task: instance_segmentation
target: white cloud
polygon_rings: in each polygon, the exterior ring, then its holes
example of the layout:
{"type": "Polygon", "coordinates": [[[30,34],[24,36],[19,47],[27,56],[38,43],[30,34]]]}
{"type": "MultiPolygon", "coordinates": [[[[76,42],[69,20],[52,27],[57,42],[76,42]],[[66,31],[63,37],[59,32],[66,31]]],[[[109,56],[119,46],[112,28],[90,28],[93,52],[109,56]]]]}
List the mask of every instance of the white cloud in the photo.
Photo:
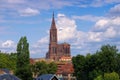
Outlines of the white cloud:
{"type": "Polygon", "coordinates": [[[30,52],[31,55],[34,54],[42,53],[41,49],[31,49],[30,52]]]}
{"type": "Polygon", "coordinates": [[[49,40],[48,36],[46,36],[42,38],[32,45],[30,47],[30,52],[31,56],[34,56],[34,54],[38,55],[40,55],[35,57],[39,57],[37,58],[41,57],[45,57],[45,55],[48,50],[48,44],[49,40]]]}
{"type": "Polygon", "coordinates": [[[116,16],[120,16],[120,4],[116,5],[110,9],[110,15],[114,17],[116,16]]]}
{"type": "MultiPolygon", "coordinates": [[[[119,35],[120,37],[120,26],[119,28],[120,24],[120,17],[113,17],[115,18],[110,18],[102,19],[96,22],[95,27],[92,28],[94,28],[93,31],[95,31],[95,34],[101,32],[101,36],[100,34],[101,37],[100,37],[102,41],[110,39],[114,39],[114,40],[118,38],[119,35]]],[[[112,41],[111,40],[111,42],[112,42],[112,41]]]]}
{"type": "Polygon", "coordinates": [[[116,17],[111,20],[111,23],[114,25],[120,25],[120,16],[118,17],[116,17]]]}
{"type": "Polygon", "coordinates": [[[3,41],[2,46],[3,48],[7,48],[14,47],[14,41],[10,40],[8,40],[4,42],[3,41]]]}
{"type": "Polygon", "coordinates": [[[120,0],[104,0],[105,3],[112,3],[110,4],[115,3],[119,3],[120,1],[120,0]]]}
{"type": "Polygon", "coordinates": [[[56,23],[58,30],[58,40],[60,41],[64,41],[69,39],[73,39],[71,38],[75,37],[76,33],[77,35],[76,30],[76,24],[74,20],[68,18],[63,14],[58,14],[57,19],[57,23],[56,23]]]}
{"type": "MultiPolygon", "coordinates": [[[[5,15],[6,14],[10,16],[16,16],[14,17],[18,16],[18,11],[20,15],[23,16],[31,16],[39,14],[42,10],[57,9],[63,8],[63,7],[67,6],[71,6],[80,7],[78,6],[87,7],[91,7],[89,6],[95,7],[99,7],[107,4],[120,3],[120,1],[118,0],[103,0],[105,1],[101,0],[91,0],[93,1],[87,0],[76,0],[78,1],[70,0],[72,1],[66,0],[57,0],[59,1],[53,0],[42,0],[44,1],[38,0],[37,1],[31,0],[0,0],[0,12],[2,12],[1,15],[5,15]],[[7,10],[9,13],[6,13],[7,10]],[[30,8],[27,8],[28,7],[30,8]]],[[[92,17],[88,15],[89,18],[88,19],[92,17]]],[[[92,18],[91,21],[94,21],[92,18]]],[[[83,16],[83,18],[85,17],[87,16],[83,16]]],[[[95,21],[97,19],[96,17],[95,21]]]]}
{"type": "Polygon", "coordinates": [[[18,11],[21,16],[34,16],[39,14],[40,13],[37,9],[27,8],[26,9],[22,9],[18,11]]]}
{"type": "Polygon", "coordinates": [[[69,42],[72,46],[72,50],[77,49],[78,49],[78,48],[84,52],[90,51],[90,52],[94,51],[94,52],[104,44],[113,44],[117,46],[120,46],[120,45],[117,44],[119,41],[115,39],[119,39],[120,33],[120,17],[116,17],[112,18],[108,17],[101,18],[96,21],[94,26],[87,32],[82,32],[84,31],[77,30],[77,26],[75,20],[70,18],[69,18],[63,14],[58,14],[57,21],[58,32],[58,36],[61,36],[58,38],[60,38],[59,40],[65,41],[65,40],[69,42]]]}
{"type": "Polygon", "coordinates": [[[13,4],[24,3],[26,1],[22,0],[6,0],[6,2],[13,4]]]}
{"type": "Polygon", "coordinates": [[[82,20],[95,22],[101,19],[103,19],[105,18],[101,16],[97,17],[99,16],[88,15],[84,15],[82,16],[73,16],[73,20],[74,19],[82,20]],[[94,19],[93,20],[93,18],[94,18],[94,19]]]}
{"type": "Polygon", "coordinates": [[[113,38],[117,35],[117,31],[112,27],[110,27],[107,29],[106,30],[103,35],[107,38],[113,38]]]}
{"type": "MultiPolygon", "coordinates": [[[[77,26],[75,20],[70,18],[69,18],[63,14],[58,14],[57,19],[58,34],[59,41],[64,41],[75,40],[73,41],[74,45],[76,43],[79,45],[83,45],[83,43],[90,42],[98,42],[102,41],[102,38],[103,32],[96,32],[92,31],[92,30],[87,32],[79,31],[77,30],[77,26]]],[[[102,19],[97,22],[96,23],[94,28],[92,29],[95,30],[95,28],[98,29],[104,29],[105,25],[107,25],[107,23],[108,21],[103,19],[102,21],[102,19]]],[[[108,31],[109,33],[109,30],[108,31]]]]}
{"type": "Polygon", "coordinates": [[[16,52],[16,43],[12,40],[8,40],[4,41],[0,41],[0,51],[8,53],[15,52],[16,52]]]}
{"type": "Polygon", "coordinates": [[[99,20],[95,25],[95,26],[99,26],[100,27],[104,26],[109,22],[107,20],[103,19],[99,20]]]}
{"type": "Polygon", "coordinates": [[[48,43],[49,38],[47,37],[49,36],[47,36],[43,38],[38,41],[38,43],[43,44],[48,43]]]}
{"type": "Polygon", "coordinates": [[[0,0],[0,9],[1,15],[5,15],[6,14],[10,16],[18,16],[18,11],[21,16],[26,16],[35,15],[39,14],[41,10],[43,10],[56,9],[61,8],[65,6],[70,6],[73,4],[69,1],[66,1],[62,0],[58,1],[54,0],[42,0],[44,1],[38,0],[37,1],[31,0],[0,0]],[[6,11],[9,11],[9,13],[6,13],[6,11]]]}
{"type": "Polygon", "coordinates": [[[93,0],[89,6],[95,7],[99,7],[104,6],[109,4],[120,3],[120,0],[93,0]]]}
{"type": "Polygon", "coordinates": [[[105,19],[102,19],[98,20],[95,24],[94,30],[98,31],[96,30],[102,30],[108,27],[107,24],[108,26],[109,20],[105,19]]]}
{"type": "Polygon", "coordinates": [[[103,33],[99,32],[88,32],[87,34],[86,32],[86,36],[88,33],[88,37],[86,38],[87,40],[87,42],[100,42],[101,40],[101,34],[103,33]]]}

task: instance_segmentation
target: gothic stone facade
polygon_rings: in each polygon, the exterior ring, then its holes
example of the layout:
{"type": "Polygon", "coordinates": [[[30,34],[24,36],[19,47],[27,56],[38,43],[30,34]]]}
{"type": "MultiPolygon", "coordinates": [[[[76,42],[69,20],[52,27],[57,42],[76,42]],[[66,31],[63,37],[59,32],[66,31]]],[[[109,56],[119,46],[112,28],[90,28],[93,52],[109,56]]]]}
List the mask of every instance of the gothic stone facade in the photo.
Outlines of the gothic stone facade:
{"type": "Polygon", "coordinates": [[[53,15],[50,31],[50,35],[49,39],[50,37],[49,42],[49,50],[46,55],[46,58],[49,59],[56,60],[57,61],[62,57],[71,57],[70,50],[70,44],[66,43],[58,44],[57,37],[57,30],[54,18],[54,12],[53,15]]]}

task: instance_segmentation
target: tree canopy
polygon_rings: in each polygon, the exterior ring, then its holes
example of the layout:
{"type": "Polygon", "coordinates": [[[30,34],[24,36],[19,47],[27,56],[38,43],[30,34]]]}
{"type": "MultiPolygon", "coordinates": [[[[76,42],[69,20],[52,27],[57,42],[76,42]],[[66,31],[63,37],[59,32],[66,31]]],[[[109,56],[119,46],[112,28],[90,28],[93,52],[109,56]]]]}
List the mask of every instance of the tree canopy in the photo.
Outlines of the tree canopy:
{"type": "Polygon", "coordinates": [[[27,42],[27,38],[25,37],[21,37],[21,38],[18,43],[17,46],[17,60],[16,71],[16,75],[23,80],[32,80],[32,73],[30,67],[30,62],[29,49],[29,43],[27,42]]]}
{"type": "Polygon", "coordinates": [[[95,78],[94,80],[120,80],[119,77],[119,75],[115,72],[111,72],[113,73],[104,73],[103,77],[102,75],[101,75],[95,78]]]}
{"type": "Polygon", "coordinates": [[[107,45],[103,45],[100,50],[101,51],[98,51],[94,54],[83,56],[84,55],[77,55],[77,56],[72,58],[73,65],[74,65],[75,72],[75,76],[76,76],[78,80],[80,79],[81,80],[92,80],[98,76],[100,75],[104,75],[104,73],[109,73],[114,72],[114,71],[120,75],[120,54],[118,52],[118,48],[117,50],[116,46],[107,45]]]}
{"type": "Polygon", "coordinates": [[[40,61],[42,62],[38,62],[33,65],[32,65],[31,69],[32,67],[32,71],[35,77],[39,76],[43,74],[55,74],[57,70],[57,64],[53,63],[55,62],[47,63],[44,61],[40,61]]]}
{"type": "Polygon", "coordinates": [[[16,67],[16,61],[17,57],[16,59],[16,53],[4,53],[0,52],[0,68],[7,68],[7,69],[15,71],[16,67]]]}

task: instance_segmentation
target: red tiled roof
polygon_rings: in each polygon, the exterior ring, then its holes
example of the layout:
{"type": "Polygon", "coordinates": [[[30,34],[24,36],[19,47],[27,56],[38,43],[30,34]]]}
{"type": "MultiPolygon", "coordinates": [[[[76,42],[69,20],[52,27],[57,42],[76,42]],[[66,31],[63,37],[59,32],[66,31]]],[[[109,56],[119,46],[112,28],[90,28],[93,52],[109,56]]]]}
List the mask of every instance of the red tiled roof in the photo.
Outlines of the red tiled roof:
{"type": "Polygon", "coordinates": [[[34,59],[30,58],[30,64],[35,64],[35,63],[34,59]]]}
{"type": "Polygon", "coordinates": [[[58,65],[58,69],[56,73],[57,74],[64,74],[62,73],[70,74],[74,73],[74,71],[73,64],[71,63],[60,64],[62,63],[58,64],[56,65],[58,65]]]}

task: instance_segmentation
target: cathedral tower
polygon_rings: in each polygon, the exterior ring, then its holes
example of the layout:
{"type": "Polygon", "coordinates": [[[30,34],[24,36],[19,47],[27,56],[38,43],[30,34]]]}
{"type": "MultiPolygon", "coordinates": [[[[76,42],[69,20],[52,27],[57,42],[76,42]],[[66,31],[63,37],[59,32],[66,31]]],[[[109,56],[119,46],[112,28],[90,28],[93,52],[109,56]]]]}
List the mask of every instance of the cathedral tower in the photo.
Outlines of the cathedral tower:
{"type": "Polygon", "coordinates": [[[58,44],[57,37],[57,30],[54,17],[54,12],[53,14],[52,21],[50,30],[49,41],[49,50],[46,55],[46,58],[49,59],[56,60],[57,61],[61,59],[63,57],[71,57],[70,52],[70,44],[66,43],[58,44]]]}
{"type": "Polygon", "coordinates": [[[50,31],[50,35],[49,46],[48,57],[47,55],[48,58],[56,60],[56,57],[54,56],[57,56],[57,30],[54,18],[54,12],[53,14],[52,21],[50,31]]]}
{"type": "Polygon", "coordinates": [[[57,44],[57,30],[54,18],[54,14],[53,12],[52,25],[51,23],[50,36],[50,44],[57,44]]]}

